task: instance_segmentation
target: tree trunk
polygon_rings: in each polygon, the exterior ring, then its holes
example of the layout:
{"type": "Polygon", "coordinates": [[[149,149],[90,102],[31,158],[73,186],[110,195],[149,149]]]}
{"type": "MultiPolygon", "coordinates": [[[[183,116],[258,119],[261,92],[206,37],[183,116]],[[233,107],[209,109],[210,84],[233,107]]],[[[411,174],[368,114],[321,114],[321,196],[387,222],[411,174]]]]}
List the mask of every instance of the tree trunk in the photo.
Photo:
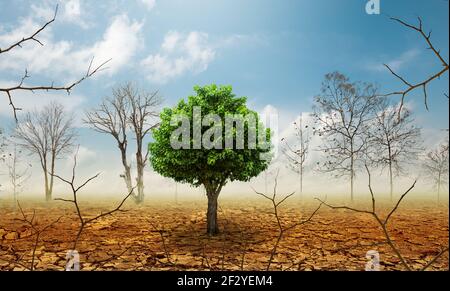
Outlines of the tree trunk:
{"type": "Polygon", "coordinates": [[[300,184],[300,193],[299,197],[300,199],[302,198],[303,188],[303,168],[305,156],[305,145],[303,137],[303,123],[302,114],[301,114],[299,122],[300,136],[300,144],[301,150],[300,148],[301,153],[299,166],[300,184]]]}
{"type": "Polygon", "coordinates": [[[219,229],[217,221],[218,198],[219,194],[221,190],[221,186],[217,187],[216,185],[212,185],[208,183],[206,184],[205,182],[204,186],[205,186],[208,202],[207,215],[207,234],[210,236],[214,236],[218,234],[219,233],[219,229]]]}
{"type": "Polygon", "coordinates": [[[51,194],[49,186],[49,176],[47,167],[47,163],[45,159],[41,162],[42,168],[44,175],[45,196],[46,201],[50,201],[51,199],[51,194]]]}
{"type": "Polygon", "coordinates": [[[391,152],[391,147],[390,143],[388,143],[388,147],[389,161],[389,172],[390,190],[390,197],[391,203],[393,200],[393,175],[392,164],[393,158],[391,152]]]}
{"type": "Polygon", "coordinates": [[[40,164],[43,171],[44,177],[44,183],[45,195],[46,201],[52,200],[51,199],[51,195],[49,191],[49,182],[48,177],[47,160],[47,156],[45,155],[41,155],[39,156],[40,160],[40,164]]]}
{"type": "Polygon", "coordinates": [[[138,149],[136,153],[137,176],[137,185],[138,193],[136,199],[136,203],[141,204],[144,200],[144,185],[143,181],[144,163],[140,147],[140,143],[138,143],[138,149]]]}
{"type": "Polygon", "coordinates": [[[14,148],[14,153],[12,166],[12,170],[10,173],[11,180],[13,187],[13,200],[14,205],[13,207],[15,212],[17,205],[17,173],[16,169],[17,159],[17,151],[15,146],[14,148]],[[12,172],[12,176],[11,174],[12,172]]]}
{"type": "Polygon", "coordinates": [[[389,167],[389,171],[390,187],[390,200],[393,201],[393,179],[392,166],[390,162],[389,167]]]}
{"type": "Polygon", "coordinates": [[[119,144],[119,148],[121,153],[121,158],[124,169],[124,172],[123,177],[125,181],[128,192],[129,193],[133,192],[132,191],[131,172],[130,166],[128,164],[126,154],[126,145],[124,144],[119,144]]]}
{"type": "Polygon", "coordinates": [[[50,201],[51,200],[51,196],[52,196],[50,191],[49,184],[48,174],[47,173],[45,169],[44,171],[46,172],[44,172],[45,188],[45,195],[46,201],[50,201]]]}
{"type": "Polygon", "coordinates": [[[218,198],[218,194],[214,193],[208,193],[207,198],[208,196],[208,200],[207,221],[207,231],[208,235],[213,236],[218,234],[219,230],[217,222],[217,218],[218,198]]]}
{"type": "Polygon", "coordinates": [[[46,200],[49,201],[52,199],[52,195],[54,182],[54,176],[53,176],[55,172],[55,164],[56,154],[54,153],[52,153],[51,161],[50,178],[48,194],[46,197],[46,200]]]}
{"type": "MultiPolygon", "coordinates": [[[[351,202],[355,201],[354,200],[354,158],[352,153],[351,157],[350,172],[350,186],[351,202]]],[[[352,150],[353,152],[353,147],[352,150]]]]}
{"type": "Polygon", "coordinates": [[[299,196],[300,200],[302,198],[303,190],[303,165],[300,165],[300,176],[299,174],[300,178],[299,176],[300,180],[300,196],[299,194],[300,198],[299,196]]]}
{"type": "Polygon", "coordinates": [[[441,202],[440,201],[440,196],[441,180],[441,172],[439,172],[438,177],[437,193],[437,203],[441,202]]]}

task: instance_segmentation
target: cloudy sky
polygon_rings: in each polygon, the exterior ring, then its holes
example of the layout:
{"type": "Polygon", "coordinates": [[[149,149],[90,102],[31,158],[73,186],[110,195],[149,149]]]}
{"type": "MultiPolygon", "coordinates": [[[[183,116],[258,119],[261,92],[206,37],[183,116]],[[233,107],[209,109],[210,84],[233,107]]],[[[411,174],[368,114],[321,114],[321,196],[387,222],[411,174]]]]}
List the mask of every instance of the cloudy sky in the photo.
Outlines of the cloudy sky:
{"type": "MultiPolygon", "coordinates": [[[[126,81],[133,81],[146,90],[158,90],[164,99],[164,106],[169,106],[192,93],[192,87],[197,84],[232,84],[236,95],[248,97],[250,107],[260,112],[277,110],[279,114],[280,137],[290,133],[289,127],[301,112],[309,112],[315,95],[319,93],[321,81],[326,73],[338,70],[348,75],[351,79],[374,82],[386,93],[402,87],[381,64],[386,63],[409,80],[418,81],[441,67],[418,34],[390,20],[388,16],[396,16],[413,23],[421,15],[426,29],[433,29],[432,40],[448,61],[448,1],[381,0],[381,15],[366,15],[364,0],[213,0],[116,0],[100,1],[78,0],[56,1],[0,0],[0,48],[29,34],[52,17],[57,3],[59,7],[56,21],[41,34],[39,39],[45,46],[30,42],[11,52],[0,56],[0,86],[16,84],[27,69],[31,78],[27,80],[28,84],[65,83],[78,78],[86,72],[91,58],[98,64],[111,58],[108,68],[76,88],[70,96],[50,93],[19,93],[15,95],[16,105],[27,110],[39,108],[52,100],[58,100],[77,116],[82,173],[87,175],[101,170],[102,177],[91,191],[113,193],[125,185],[117,177],[121,171],[119,157],[113,140],[107,136],[98,136],[80,122],[85,109],[95,107],[103,97],[110,94],[111,88],[126,81]]],[[[417,121],[423,129],[427,145],[433,146],[446,135],[440,130],[448,127],[448,99],[443,96],[448,92],[448,74],[429,87],[429,113],[424,109],[422,95],[417,92],[408,97],[408,106],[415,111],[417,121]]],[[[147,175],[147,192],[173,192],[174,184],[149,171],[147,175]],[[154,190],[152,185],[158,185],[159,191],[154,190]]],[[[5,95],[0,97],[0,125],[7,128],[13,124],[13,117],[5,95]]],[[[35,167],[28,191],[39,191],[39,170],[35,167]]],[[[318,178],[311,178],[305,184],[309,192],[326,191],[317,185],[318,178]]],[[[327,183],[337,184],[339,191],[346,191],[347,184],[321,177],[327,183]]],[[[59,164],[62,172],[70,163],[63,159],[59,164]]],[[[232,193],[234,188],[231,184],[227,190],[232,193]]],[[[256,180],[255,185],[261,185],[260,180],[256,180]]]]}

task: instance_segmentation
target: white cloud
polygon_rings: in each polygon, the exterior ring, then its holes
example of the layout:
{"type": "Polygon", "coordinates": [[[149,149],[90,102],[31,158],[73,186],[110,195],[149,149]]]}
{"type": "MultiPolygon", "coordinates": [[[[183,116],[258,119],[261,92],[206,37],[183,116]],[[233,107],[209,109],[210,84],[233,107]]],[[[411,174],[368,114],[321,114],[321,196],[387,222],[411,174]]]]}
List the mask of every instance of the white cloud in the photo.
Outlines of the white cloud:
{"type": "Polygon", "coordinates": [[[156,2],[156,0],[140,0],[141,3],[145,5],[148,10],[152,10],[155,6],[156,2]]]}
{"type": "Polygon", "coordinates": [[[420,50],[416,49],[410,49],[402,54],[398,57],[387,62],[385,61],[381,61],[374,64],[373,63],[368,66],[369,69],[375,71],[386,71],[386,67],[382,63],[386,63],[390,68],[396,72],[400,71],[404,66],[410,63],[416,59],[420,54],[420,50]]]}
{"type": "MultiPolygon", "coordinates": [[[[90,28],[93,25],[86,19],[89,14],[85,8],[86,4],[83,0],[67,0],[65,1],[59,1],[58,6],[58,13],[56,18],[58,22],[68,23],[77,25],[84,29],[90,28]]],[[[55,11],[56,5],[54,1],[46,0],[41,3],[37,4],[32,4],[30,7],[33,13],[33,17],[37,20],[41,21],[45,20],[49,20],[53,18],[55,11]]]]}
{"type": "Polygon", "coordinates": [[[158,51],[147,56],[141,63],[144,70],[147,74],[148,79],[152,82],[162,84],[188,73],[197,74],[207,70],[210,64],[215,60],[219,50],[227,48],[241,48],[245,45],[260,46],[266,44],[266,38],[261,35],[245,35],[235,34],[227,36],[211,38],[207,33],[196,31],[185,33],[173,30],[166,33],[158,51]]]}
{"type": "Polygon", "coordinates": [[[116,16],[105,33],[102,40],[98,42],[91,48],[84,50],[84,58],[89,57],[89,55],[95,55],[97,59],[102,60],[112,58],[112,62],[109,65],[110,69],[107,70],[111,73],[114,73],[121,67],[125,65],[129,62],[143,42],[141,32],[143,24],[139,22],[132,21],[125,15],[116,16]]]}
{"type": "Polygon", "coordinates": [[[70,21],[80,21],[81,12],[81,8],[80,1],[78,0],[70,0],[64,3],[64,16],[70,21]]]}
{"type": "Polygon", "coordinates": [[[244,45],[250,45],[259,47],[264,46],[266,46],[270,44],[270,42],[267,36],[262,34],[232,34],[232,35],[220,38],[215,45],[217,47],[231,47],[238,48],[243,46],[244,45]]]}
{"type": "MultiPolygon", "coordinates": [[[[95,56],[94,66],[98,65],[102,62],[111,58],[112,60],[108,65],[108,70],[104,71],[111,75],[129,63],[143,41],[141,35],[142,23],[130,20],[127,15],[117,15],[112,21],[100,40],[90,46],[78,47],[71,41],[65,40],[55,40],[53,34],[52,28],[50,26],[39,35],[39,40],[46,45],[41,46],[33,42],[28,42],[24,44],[22,48],[18,48],[8,53],[8,56],[0,59],[0,69],[7,70],[23,70],[27,68],[31,75],[38,73],[49,74],[52,76],[60,74],[71,78],[78,77],[86,72],[87,68],[92,57],[95,56]]],[[[19,26],[8,33],[0,35],[0,47],[18,40],[36,30],[42,24],[36,22],[30,18],[26,18],[21,21],[19,26]]]]}
{"type": "MultiPolygon", "coordinates": [[[[79,146],[77,150],[77,165],[82,167],[86,165],[90,165],[96,156],[97,154],[95,151],[83,146],[79,146]]],[[[73,165],[73,160],[71,159],[66,159],[66,166],[68,167],[72,167],[73,165]]]]}
{"type": "Polygon", "coordinates": [[[194,31],[187,34],[182,34],[175,31],[171,31],[166,34],[159,53],[150,55],[141,62],[141,64],[148,75],[148,79],[156,83],[165,83],[171,79],[178,77],[188,72],[196,74],[205,71],[209,65],[215,58],[216,52],[208,41],[208,34],[200,32],[194,31]]]}
{"type": "Polygon", "coordinates": [[[181,37],[180,33],[179,33],[176,31],[171,31],[167,33],[161,46],[163,50],[170,53],[171,52],[175,49],[179,42],[181,37]]]}

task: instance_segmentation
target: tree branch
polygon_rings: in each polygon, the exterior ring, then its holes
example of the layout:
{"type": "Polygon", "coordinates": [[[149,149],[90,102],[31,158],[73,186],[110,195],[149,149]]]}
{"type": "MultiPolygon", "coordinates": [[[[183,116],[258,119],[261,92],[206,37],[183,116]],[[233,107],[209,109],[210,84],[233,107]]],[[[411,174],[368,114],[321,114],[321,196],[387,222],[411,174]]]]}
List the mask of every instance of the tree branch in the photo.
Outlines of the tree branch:
{"type": "Polygon", "coordinates": [[[122,200],[116,208],[107,212],[98,215],[92,218],[88,219],[84,218],[81,212],[78,202],[77,198],[78,191],[85,187],[87,184],[97,178],[99,175],[98,173],[85,181],[79,186],[75,186],[76,168],[77,163],[77,159],[78,149],[74,156],[74,164],[72,170],[72,176],[70,180],[62,178],[55,174],[50,174],[50,175],[59,179],[63,182],[69,185],[72,191],[72,199],[67,199],[57,198],[54,200],[72,203],[74,204],[80,222],[80,226],[77,234],[73,244],[73,250],[75,250],[78,242],[84,229],[90,225],[90,224],[99,219],[112,214],[121,210],[122,207],[126,201],[133,193],[134,187],[131,190],[122,200]]]}
{"type": "Polygon", "coordinates": [[[400,115],[404,104],[404,100],[406,96],[411,92],[418,88],[422,88],[423,90],[425,107],[428,111],[428,100],[427,87],[433,80],[438,79],[449,70],[449,66],[447,61],[443,57],[440,52],[440,50],[436,49],[431,40],[431,30],[428,34],[424,33],[422,20],[419,16],[418,20],[420,25],[416,26],[408,23],[400,19],[396,18],[390,18],[393,20],[408,28],[412,29],[420,34],[427,44],[429,49],[433,51],[434,55],[438,58],[441,63],[443,67],[440,71],[434,73],[430,76],[422,81],[416,83],[412,83],[408,82],[405,78],[394,72],[392,68],[389,65],[385,64],[384,65],[390,72],[392,74],[407,86],[407,88],[403,90],[397,91],[385,95],[383,96],[401,95],[401,100],[399,108],[398,117],[400,120],[400,115]]]}
{"type": "Polygon", "coordinates": [[[57,3],[55,10],[54,15],[52,19],[48,21],[38,29],[31,35],[27,37],[24,37],[20,40],[12,44],[8,47],[5,49],[1,49],[0,47],[0,54],[8,52],[12,50],[17,47],[21,48],[23,43],[30,41],[34,41],[43,46],[43,44],[40,40],[36,38],[44,29],[55,21],[58,10],[58,5],[57,3]]]}
{"type": "Polygon", "coordinates": [[[321,207],[325,203],[321,202],[320,204],[310,216],[305,220],[297,222],[287,227],[283,227],[279,213],[278,209],[280,205],[295,194],[294,192],[286,196],[277,202],[277,195],[278,175],[279,171],[277,171],[274,184],[273,194],[272,198],[262,193],[258,192],[252,188],[255,193],[263,197],[271,202],[273,207],[273,213],[276,219],[279,231],[276,241],[271,251],[270,256],[266,270],[269,271],[277,251],[279,245],[285,233],[299,226],[310,222],[317,213],[321,207]]]}

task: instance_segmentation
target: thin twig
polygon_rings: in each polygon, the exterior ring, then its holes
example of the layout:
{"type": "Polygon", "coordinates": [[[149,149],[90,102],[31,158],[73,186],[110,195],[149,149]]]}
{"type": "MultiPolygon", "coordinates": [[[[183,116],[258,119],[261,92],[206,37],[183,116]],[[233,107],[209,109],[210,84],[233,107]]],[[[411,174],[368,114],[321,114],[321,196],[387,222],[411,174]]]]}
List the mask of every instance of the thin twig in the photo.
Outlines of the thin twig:
{"type": "Polygon", "coordinates": [[[43,44],[37,37],[46,27],[53,23],[56,19],[57,14],[58,10],[58,5],[56,5],[56,6],[53,18],[47,22],[34,32],[34,33],[27,37],[23,37],[22,39],[15,42],[5,49],[0,49],[0,54],[8,52],[17,47],[22,48],[22,44],[29,41],[34,41],[43,46],[43,44]]]}
{"type": "Polygon", "coordinates": [[[408,82],[405,78],[396,73],[389,65],[385,64],[384,65],[390,72],[393,75],[403,83],[405,84],[407,88],[403,90],[396,91],[383,96],[400,95],[401,97],[401,102],[399,108],[398,114],[398,118],[400,119],[405,97],[411,92],[419,88],[423,88],[424,99],[424,103],[427,110],[429,109],[428,104],[428,100],[427,87],[433,80],[438,79],[449,70],[449,66],[447,61],[442,57],[440,50],[436,49],[436,48],[431,41],[431,30],[428,34],[424,32],[422,19],[418,16],[418,26],[413,25],[406,22],[400,19],[396,18],[391,18],[391,20],[395,21],[406,27],[418,32],[428,45],[428,49],[430,49],[439,60],[443,68],[439,71],[432,74],[432,75],[421,81],[416,83],[412,83],[408,82]]]}
{"type": "MultiPolygon", "coordinates": [[[[23,109],[16,106],[13,100],[12,92],[17,91],[30,91],[34,93],[36,91],[66,91],[68,95],[73,88],[82,82],[86,79],[91,77],[95,74],[103,70],[105,66],[111,59],[109,59],[93,69],[92,65],[94,58],[92,58],[89,65],[88,69],[85,75],[80,78],[72,83],[62,86],[54,86],[53,81],[51,85],[43,86],[30,86],[24,85],[24,81],[30,77],[27,70],[25,70],[25,73],[18,84],[14,86],[6,88],[0,88],[0,92],[4,92],[8,99],[9,104],[12,109],[15,120],[18,121],[17,112],[23,109]]],[[[8,52],[16,48],[21,48],[25,42],[33,41],[37,43],[42,46],[45,45],[37,38],[39,34],[55,21],[58,10],[58,5],[56,5],[55,11],[52,19],[48,21],[28,37],[24,37],[4,49],[0,49],[0,54],[8,52]]]]}
{"type": "MultiPolygon", "coordinates": [[[[360,213],[368,214],[374,217],[374,218],[380,226],[386,238],[385,242],[389,245],[396,255],[400,260],[404,267],[409,271],[413,270],[411,267],[403,256],[400,251],[391,238],[387,228],[387,224],[394,213],[398,210],[399,206],[406,196],[411,190],[415,187],[417,180],[403,193],[393,208],[388,214],[384,220],[376,213],[375,204],[375,199],[371,184],[371,175],[369,169],[366,164],[366,170],[368,174],[369,178],[369,188],[372,200],[372,211],[358,209],[350,207],[344,206],[334,206],[326,203],[317,197],[316,199],[326,206],[332,209],[343,209],[355,212],[360,213]]],[[[448,249],[444,250],[428,264],[421,270],[424,270],[430,266],[444,253],[449,250],[448,249]]]]}
{"type": "Polygon", "coordinates": [[[168,249],[164,235],[164,229],[160,229],[152,222],[148,219],[147,218],[147,222],[152,226],[155,231],[159,233],[163,246],[164,253],[168,263],[173,266],[176,264],[171,260],[171,258],[170,253],[168,249]]]}
{"type": "Polygon", "coordinates": [[[69,181],[69,179],[62,178],[61,176],[51,173],[49,174],[56,178],[69,185],[72,191],[72,199],[67,199],[57,198],[54,200],[72,203],[75,205],[76,212],[80,222],[80,226],[77,234],[73,244],[73,250],[75,250],[78,242],[84,229],[97,220],[106,216],[111,215],[116,212],[121,211],[121,208],[129,197],[133,194],[134,188],[124,197],[117,207],[111,210],[104,213],[99,214],[93,218],[87,219],[82,215],[81,210],[79,206],[77,197],[78,191],[85,187],[87,184],[97,178],[100,175],[98,174],[89,178],[79,186],[75,186],[77,159],[78,149],[74,156],[74,162],[72,170],[72,176],[69,181]]]}
{"type": "Polygon", "coordinates": [[[35,262],[36,252],[40,239],[41,234],[51,227],[55,224],[59,222],[63,216],[58,217],[56,220],[45,226],[41,228],[37,228],[37,222],[35,222],[35,211],[33,208],[33,213],[31,219],[26,215],[21,206],[19,201],[17,201],[17,204],[20,212],[22,216],[22,219],[18,219],[21,221],[27,224],[34,233],[31,234],[36,236],[35,237],[32,252],[30,265],[29,270],[32,271],[35,269],[35,262]]]}
{"type": "Polygon", "coordinates": [[[317,213],[321,207],[324,202],[321,202],[315,210],[306,220],[302,220],[291,225],[287,227],[283,227],[280,216],[279,215],[279,211],[278,207],[283,203],[289,198],[293,196],[295,192],[291,193],[287,195],[283,198],[277,202],[277,191],[278,179],[279,171],[277,171],[274,182],[274,188],[272,197],[267,196],[263,193],[259,192],[252,188],[255,193],[263,197],[271,202],[273,207],[273,214],[276,218],[277,224],[279,231],[276,241],[271,251],[270,256],[267,267],[266,266],[266,271],[269,271],[274,258],[277,252],[278,247],[285,233],[299,226],[310,222],[317,213]]]}

